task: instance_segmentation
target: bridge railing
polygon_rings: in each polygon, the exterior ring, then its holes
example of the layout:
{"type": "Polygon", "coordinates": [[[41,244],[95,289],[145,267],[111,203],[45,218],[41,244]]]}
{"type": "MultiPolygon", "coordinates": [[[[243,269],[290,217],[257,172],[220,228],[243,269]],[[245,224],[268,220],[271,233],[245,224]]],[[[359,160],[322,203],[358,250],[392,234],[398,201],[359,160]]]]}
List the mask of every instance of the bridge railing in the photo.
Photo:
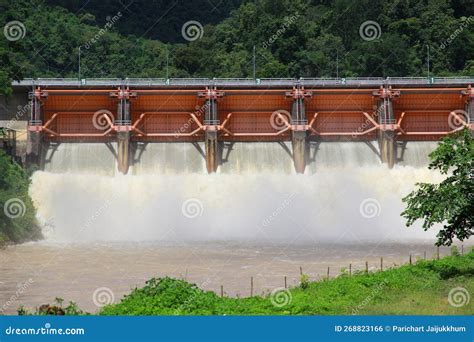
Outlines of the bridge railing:
{"type": "Polygon", "coordinates": [[[262,78],[258,79],[248,78],[172,78],[168,79],[164,78],[128,78],[124,79],[114,78],[90,78],[86,79],[68,78],[49,78],[25,79],[21,81],[13,81],[12,86],[58,86],[71,87],[94,86],[108,86],[112,87],[125,86],[176,86],[185,87],[189,86],[200,87],[214,86],[219,87],[251,87],[255,86],[284,87],[290,88],[299,84],[306,87],[363,86],[371,87],[410,85],[418,86],[429,85],[461,85],[474,84],[474,77],[464,76],[457,77],[391,77],[383,78],[379,77],[331,78],[303,78],[298,79],[290,78],[262,78]]]}
{"type": "Polygon", "coordinates": [[[163,78],[126,78],[123,83],[127,86],[163,86],[167,84],[167,79],[163,78]]]}
{"type": "Polygon", "coordinates": [[[75,78],[38,78],[33,81],[33,85],[38,86],[81,86],[81,82],[79,79],[75,78]]]}
{"type": "Polygon", "coordinates": [[[474,77],[469,77],[466,76],[462,77],[435,77],[433,83],[436,84],[459,84],[474,83],[474,77]]]}
{"type": "Polygon", "coordinates": [[[394,77],[396,78],[387,77],[386,82],[386,84],[391,85],[409,84],[420,85],[430,84],[431,83],[429,78],[423,77],[394,77]]]}
{"type": "Polygon", "coordinates": [[[289,78],[281,78],[277,79],[267,78],[263,78],[261,79],[257,79],[258,84],[260,84],[263,86],[283,86],[292,87],[296,85],[297,81],[297,79],[289,78]]]}
{"type": "Polygon", "coordinates": [[[204,87],[209,85],[211,81],[207,78],[172,78],[167,80],[167,85],[184,86],[199,86],[204,87]]]}
{"type": "Polygon", "coordinates": [[[257,84],[257,80],[248,78],[216,78],[212,79],[212,84],[216,86],[253,86],[257,84]]]}
{"type": "Polygon", "coordinates": [[[94,86],[120,86],[124,83],[122,79],[114,78],[103,78],[99,79],[93,78],[95,79],[82,79],[81,81],[81,85],[94,86]]]}
{"type": "Polygon", "coordinates": [[[309,87],[310,86],[326,86],[343,85],[342,80],[343,79],[333,78],[300,78],[299,83],[303,86],[309,87]]]}

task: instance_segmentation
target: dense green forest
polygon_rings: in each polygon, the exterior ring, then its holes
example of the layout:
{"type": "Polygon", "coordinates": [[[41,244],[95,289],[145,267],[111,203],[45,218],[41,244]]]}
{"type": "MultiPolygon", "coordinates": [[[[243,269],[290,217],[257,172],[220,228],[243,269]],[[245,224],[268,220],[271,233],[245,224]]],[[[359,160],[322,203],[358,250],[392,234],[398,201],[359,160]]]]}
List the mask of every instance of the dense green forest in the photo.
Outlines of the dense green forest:
{"type": "Polygon", "coordinates": [[[186,42],[181,35],[181,28],[184,22],[191,20],[199,21],[202,25],[211,24],[216,24],[228,17],[231,11],[237,8],[243,0],[195,0],[191,1],[165,0],[153,0],[143,1],[127,0],[123,1],[111,0],[92,1],[76,0],[47,0],[46,4],[63,7],[78,16],[87,16],[87,22],[93,25],[103,26],[107,21],[107,17],[119,12],[124,14],[123,18],[117,22],[116,30],[123,35],[134,35],[140,37],[159,40],[163,42],[186,42]]]}
{"type": "Polygon", "coordinates": [[[15,20],[24,24],[24,36],[18,40],[0,39],[0,92],[9,93],[9,80],[27,77],[78,77],[78,54],[81,47],[81,77],[253,77],[253,47],[255,46],[256,77],[317,77],[426,76],[429,49],[431,76],[474,75],[474,6],[471,0],[332,0],[307,1],[301,0],[259,0],[191,1],[128,1],[0,0],[0,17],[3,25],[15,20]],[[204,27],[193,41],[183,39],[182,26],[191,19],[197,21],[204,27]],[[366,31],[361,30],[367,21],[376,22],[366,31]]]}

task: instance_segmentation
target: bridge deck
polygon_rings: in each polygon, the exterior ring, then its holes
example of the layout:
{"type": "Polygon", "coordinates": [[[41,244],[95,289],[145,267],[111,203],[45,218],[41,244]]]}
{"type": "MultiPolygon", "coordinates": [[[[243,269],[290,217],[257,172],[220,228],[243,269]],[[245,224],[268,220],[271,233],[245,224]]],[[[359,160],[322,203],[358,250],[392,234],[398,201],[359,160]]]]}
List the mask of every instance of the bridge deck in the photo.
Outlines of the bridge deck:
{"type": "Polygon", "coordinates": [[[13,82],[13,87],[32,87],[36,86],[47,87],[65,87],[80,88],[87,87],[117,87],[121,86],[136,87],[173,88],[198,87],[210,87],[229,88],[236,87],[267,88],[276,87],[291,88],[298,85],[306,87],[375,87],[386,86],[409,87],[420,87],[432,86],[436,87],[459,86],[467,87],[467,85],[474,83],[474,77],[434,77],[430,78],[418,77],[389,77],[385,78],[377,77],[369,78],[304,78],[296,79],[288,78],[270,79],[266,78],[258,79],[236,78],[173,78],[169,79],[161,78],[128,78],[124,79],[106,78],[95,79],[51,78],[25,79],[19,82],[13,82]]]}

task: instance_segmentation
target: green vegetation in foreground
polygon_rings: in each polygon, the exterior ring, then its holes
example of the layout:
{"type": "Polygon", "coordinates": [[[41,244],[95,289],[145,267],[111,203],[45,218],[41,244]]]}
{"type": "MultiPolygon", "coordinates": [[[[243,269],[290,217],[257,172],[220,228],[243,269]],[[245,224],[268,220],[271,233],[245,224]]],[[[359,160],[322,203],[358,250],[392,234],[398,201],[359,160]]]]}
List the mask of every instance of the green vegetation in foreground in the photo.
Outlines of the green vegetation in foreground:
{"type": "Polygon", "coordinates": [[[221,297],[212,292],[202,290],[195,286],[184,281],[167,278],[149,280],[143,288],[133,290],[131,294],[124,297],[120,303],[106,306],[100,311],[100,315],[221,315],[225,314],[242,315],[302,315],[373,314],[378,315],[403,314],[465,315],[474,313],[474,299],[462,307],[455,307],[449,304],[448,295],[451,289],[458,287],[464,288],[474,296],[474,251],[464,256],[455,255],[438,260],[419,260],[413,265],[406,265],[381,272],[358,272],[351,277],[346,273],[334,279],[315,282],[302,282],[302,286],[290,288],[288,293],[281,292],[279,297],[269,295],[264,297],[237,298],[221,297]],[[272,304],[272,299],[279,303],[285,302],[290,297],[289,304],[278,307],[272,304]]]}
{"type": "Polygon", "coordinates": [[[41,238],[41,230],[36,221],[35,216],[35,210],[31,199],[28,194],[28,188],[30,180],[28,174],[6,154],[3,150],[0,150],[0,242],[0,246],[10,242],[18,243],[41,238]]]}
{"type": "Polygon", "coordinates": [[[416,183],[417,188],[402,200],[407,204],[407,208],[401,213],[407,220],[408,227],[418,220],[423,220],[423,230],[427,230],[437,223],[443,224],[443,228],[439,230],[437,245],[450,245],[455,237],[461,241],[469,239],[474,233],[474,202],[473,198],[474,190],[474,141],[470,129],[466,128],[456,134],[444,137],[436,149],[429,156],[431,160],[429,168],[437,170],[447,177],[440,184],[416,183]]]}

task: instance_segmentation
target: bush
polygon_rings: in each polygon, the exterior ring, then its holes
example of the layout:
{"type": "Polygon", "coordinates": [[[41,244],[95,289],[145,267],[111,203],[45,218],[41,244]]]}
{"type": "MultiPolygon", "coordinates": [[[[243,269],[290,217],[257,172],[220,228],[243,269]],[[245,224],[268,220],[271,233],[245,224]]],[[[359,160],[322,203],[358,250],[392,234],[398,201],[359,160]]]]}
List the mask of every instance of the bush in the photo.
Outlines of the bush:
{"type": "Polygon", "coordinates": [[[308,275],[306,274],[301,274],[300,279],[300,286],[303,290],[308,288],[310,284],[310,279],[308,275]]]}
{"type": "Polygon", "coordinates": [[[31,240],[36,240],[41,238],[41,231],[38,225],[35,217],[36,213],[31,199],[28,193],[28,189],[30,182],[29,175],[2,150],[0,150],[0,208],[0,244],[4,244],[10,242],[19,243],[31,240]]]}

